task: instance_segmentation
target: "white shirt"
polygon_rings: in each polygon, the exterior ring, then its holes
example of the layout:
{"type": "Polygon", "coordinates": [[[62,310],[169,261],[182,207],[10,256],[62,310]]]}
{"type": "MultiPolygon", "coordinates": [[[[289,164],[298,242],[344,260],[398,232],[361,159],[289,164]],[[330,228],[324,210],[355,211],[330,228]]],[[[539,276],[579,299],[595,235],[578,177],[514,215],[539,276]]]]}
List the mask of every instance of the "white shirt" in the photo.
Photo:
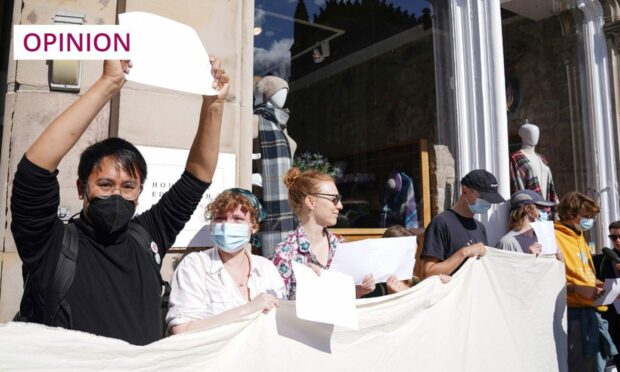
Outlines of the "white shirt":
{"type": "MultiPolygon", "coordinates": [[[[169,328],[195,320],[205,319],[223,312],[246,304],[247,300],[241,294],[237,286],[223,264],[216,247],[205,251],[192,253],[181,261],[172,278],[168,312],[166,318],[169,328]]],[[[246,251],[246,253],[250,258],[250,276],[248,280],[248,287],[251,300],[263,292],[270,294],[279,299],[285,299],[285,287],[281,277],[272,262],[264,257],[253,255],[246,251]]]]}

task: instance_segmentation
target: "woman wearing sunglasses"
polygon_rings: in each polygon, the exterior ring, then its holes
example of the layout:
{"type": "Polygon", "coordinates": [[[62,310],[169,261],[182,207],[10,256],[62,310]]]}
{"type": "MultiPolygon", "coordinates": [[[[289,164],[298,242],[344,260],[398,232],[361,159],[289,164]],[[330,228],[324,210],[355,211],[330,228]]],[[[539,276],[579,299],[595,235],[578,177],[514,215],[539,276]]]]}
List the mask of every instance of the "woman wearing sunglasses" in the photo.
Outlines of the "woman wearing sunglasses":
{"type": "MultiPolygon", "coordinates": [[[[339,238],[330,232],[327,227],[335,225],[342,206],[341,199],[333,178],[325,173],[311,170],[302,172],[294,166],[287,173],[284,181],[288,189],[289,204],[294,213],[298,216],[300,223],[296,230],[291,233],[284,242],[280,243],[275,249],[273,261],[285,283],[289,300],[295,299],[296,283],[292,265],[293,261],[305,264],[319,274],[321,269],[329,269],[336,249],[341,242],[339,238]]],[[[360,297],[373,291],[375,286],[374,279],[370,273],[364,279],[361,285],[356,286],[356,297],[360,297]]]]}
{"type": "Polygon", "coordinates": [[[285,288],[281,278],[273,264],[263,257],[250,254],[250,236],[257,232],[259,224],[266,214],[255,195],[247,190],[235,188],[223,191],[208,207],[211,221],[210,234],[215,247],[205,251],[192,253],[183,259],[175,271],[172,281],[169,308],[166,318],[170,332],[174,334],[193,330],[202,329],[233,320],[258,311],[268,312],[279,305],[279,299],[285,299],[285,288]]]}

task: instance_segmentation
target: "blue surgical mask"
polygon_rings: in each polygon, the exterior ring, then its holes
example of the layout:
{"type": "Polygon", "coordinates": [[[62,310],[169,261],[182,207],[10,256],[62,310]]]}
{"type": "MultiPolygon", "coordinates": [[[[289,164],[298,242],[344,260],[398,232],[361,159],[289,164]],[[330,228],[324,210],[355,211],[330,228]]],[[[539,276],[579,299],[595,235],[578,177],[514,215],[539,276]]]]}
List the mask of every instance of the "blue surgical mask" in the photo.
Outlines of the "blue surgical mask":
{"type": "Polygon", "coordinates": [[[593,226],[594,223],[594,219],[592,218],[587,218],[581,217],[580,220],[579,224],[576,227],[577,230],[582,231],[586,231],[590,230],[593,226]]]}
{"type": "Polygon", "coordinates": [[[480,198],[477,198],[474,204],[467,204],[470,211],[474,214],[483,214],[487,212],[491,207],[491,203],[488,202],[480,198]]]}
{"type": "Polygon", "coordinates": [[[538,210],[539,214],[539,215],[536,219],[537,222],[544,222],[549,220],[549,214],[544,210],[538,210]]]}
{"type": "Polygon", "coordinates": [[[234,253],[239,251],[245,247],[248,243],[250,238],[249,228],[248,224],[244,223],[236,224],[238,223],[212,223],[210,231],[211,238],[214,244],[221,250],[228,253],[234,253]]]}

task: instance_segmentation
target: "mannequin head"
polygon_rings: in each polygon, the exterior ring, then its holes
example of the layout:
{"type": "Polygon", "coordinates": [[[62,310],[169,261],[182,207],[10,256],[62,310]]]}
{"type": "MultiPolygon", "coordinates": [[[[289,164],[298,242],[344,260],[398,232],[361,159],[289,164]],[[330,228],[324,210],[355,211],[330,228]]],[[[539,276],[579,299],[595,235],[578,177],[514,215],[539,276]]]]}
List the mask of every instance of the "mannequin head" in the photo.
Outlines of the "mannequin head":
{"type": "Polygon", "coordinates": [[[540,135],[540,131],[537,125],[530,123],[526,123],[521,126],[518,133],[522,140],[522,146],[533,147],[537,145],[540,135]]]}
{"type": "Polygon", "coordinates": [[[283,79],[279,77],[275,76],[266,76],[260,80],[257,84],[257,88],[263,95],[263,101],[270,104],[275,107],[279,108],[283,107],[287,97],[288,89],[288,83],[283,79]]]}
{"type": "Polygon", "coordinates": [[[275,107],[279,108],[283,108],[286,101],[288,90],[289,89],[281,89],[276,92],[276,93],[271,96],[267,102],[272,104],[275,107]]]}

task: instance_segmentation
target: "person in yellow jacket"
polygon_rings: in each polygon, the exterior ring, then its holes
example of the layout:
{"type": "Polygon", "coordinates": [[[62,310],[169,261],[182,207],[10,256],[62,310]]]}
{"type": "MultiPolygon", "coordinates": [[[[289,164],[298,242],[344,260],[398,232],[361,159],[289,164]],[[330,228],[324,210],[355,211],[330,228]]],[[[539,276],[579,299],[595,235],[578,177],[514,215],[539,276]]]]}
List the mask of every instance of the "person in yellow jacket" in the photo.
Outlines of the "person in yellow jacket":
{"type": "Polygon", "coordinates": [[[568,361],[569,371],[587,372],[604,369],[606,357],[617,354],[617,350],[610,337],[607,323],[601,316],[601,312],[607,310],[605,306],[595,306],[594,302],[603,295],[603,283],[596,279],[591,253],[584,237],[585,232],[592,228],[595,218],[601,210],[595,201],[587,196],[578,192],[571,192],[563,197],[558,207],[559,221],[556,221],[554,226],[557,243],[565,260],[567,285],[566,286],[568,314],[568,361]]]}

